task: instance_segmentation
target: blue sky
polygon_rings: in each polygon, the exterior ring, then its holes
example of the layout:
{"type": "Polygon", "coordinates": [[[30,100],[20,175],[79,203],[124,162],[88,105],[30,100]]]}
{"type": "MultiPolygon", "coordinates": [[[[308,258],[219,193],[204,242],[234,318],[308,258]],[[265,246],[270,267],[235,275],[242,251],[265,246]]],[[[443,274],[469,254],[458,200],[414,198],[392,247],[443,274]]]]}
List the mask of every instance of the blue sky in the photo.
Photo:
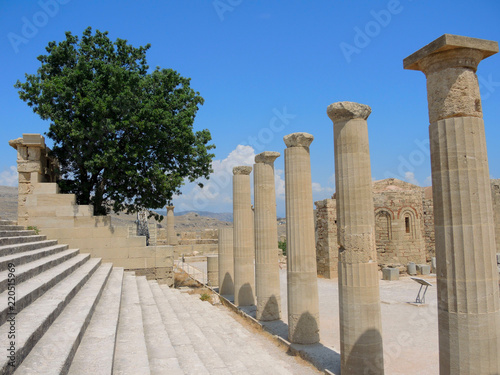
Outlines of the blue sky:
{"type": "MultiPolygon", "coordinates": [[[[152,43],[147,57],[149,66],[175,69],[184,76],[193,78],[190,85],[206,99],[195,120],[195,129],[209,128],[216,146],[215,174],[203,192],[191,185],[185,185],[182,196],[173,200],[178,210],[196,209],[223,212],[232,211],[230,169],[235,164],[251,164],[255,154],[264,151],[284,151],[283,135],[303,130],[316,137],[310,148],[314,200],[330,197],[334,191],[334,163],[332,123],[326,114],[327,105],[339,101],[353,101],[369,105],[373,110],[368,122],[373,179],[395,177],[425,186],[430,184],[430,161],[428,149],[428,120],[425,75],[420,72],[403,70],[402,59],[445,33],[449,33],[500,41],[500,4],[499,0],[479,1],[447,0],[303,1],[198,0],[182,1],[117,1],[72,0],[12,1],[0,0],[0,39],[2,55],[0,70],[0,185],[14,185],[17,180],[15,173],[16,154],[7,142],[25,133],[45,133],[50,123],[39,119],[19,97],[13,86],[17,79],[24,80],[24,73],[35,73],[38,66],[37,56],[44,53],[48,41],[63,41],[65,30],[80,35],[87,26],[108,32],[111,39],[121,38],[136,46],[152,43]]],[[[478,73],[483,103],[491,177],[500,178],[500,55],[495,55],[480,63],[478,73]]],[[[284,215],[283,156],[276,160],[278,215],[284,215]]]]}

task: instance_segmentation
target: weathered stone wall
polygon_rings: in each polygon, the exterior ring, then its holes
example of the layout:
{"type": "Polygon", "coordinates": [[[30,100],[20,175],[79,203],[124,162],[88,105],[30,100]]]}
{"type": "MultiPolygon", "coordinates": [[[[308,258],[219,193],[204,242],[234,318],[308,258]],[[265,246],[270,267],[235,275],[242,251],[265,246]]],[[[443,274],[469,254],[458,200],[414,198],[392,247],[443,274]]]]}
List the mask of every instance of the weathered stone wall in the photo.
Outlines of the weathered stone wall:
{"type": "Polygon", "coordinates": [[[57,178],[56,171],[58,167],[57,160],[49,156],[50,149],[46,147],[44,137],[39,134],[23,134],[24,137],[9,141],[9,145],[14,148],[17,152],[18,188],[18,224],[26,226],[29,220],[29,216],[26,205],[27,197],[32,194],[37,184],[43,182],[55,182],[57,178]]]}
{"type": "Polygon", "coordinates": [[[8,143],[18,151],[19,190],[18,217],[19,225],[36,227],[50,239],[56,239],[71,248],[78,249],[84,253],[89,253],[94,257],[102,258],[102,262],[111,262],[114,266],[123,267],[128,270],[137,270],[146,275],[171,283],[173,274],[173,248],[169,246],[147,246],[145,237],[131,236],[127,226],[114,226],[110,216],[93,216],[93,207],[89,205],[77,205],[75,194],[59,194],[59,189],[57,183],[49,181],[55,180],[54,167],[57,163],[48,157],[50,151],[45,145],[44,138],[38,134],[24,134],[22,137],[8,143]]]}
{"type": "Polygon", "coordinates": [[[376,239],[378,263],[386,265],[404,265],[409,262],[422,263],[426,262],[424,239],[423,241],[424,227],[422,196],[422,188],[396,179],[385,179],[374,183],[373,187],[374,193],[374,207],[376,227],[376,239]]]}
{"type": "Polygon", "coordinates": [[[424,222],[424,236],[425,248],[426,260],[430,261],[432,257],[435,257],[435,241],[434,218],[434,212],[432,196],[432,187],[430,186],[422,189],[423,218],[424,222]]]}
{"type": "Polygon", "coordinates": [[[326,199],[324,200],[315,202],[316,208],[316,219],[315,223],[316,229],[316,247],[317,269],[317,274],[326,278],[334,278],[338,276],[338,251],[337,236],[336,213],[336,201],[333,199],[326,199]]]}
{"type": "MultiPolygon", "coordinates": [[[[376,227],[376,241],[379,265],[404,265],[411,261],[417,263],[423,263],[430,262],[435,253],[434,210],[433,206],[432,187],[421,187],[395,179],[388,179],[374,182],[374,208],[376,227]],[[406,217],[408,217],[409,228],[407,228],[406,217]]],[[[316,221],[316,237],[318,274],[327,277],[336,277],[337,257],[336,219],[335,202],[334,198],[315,202],[317,208],[316,221]]],[[[497,252],[500,253],[500,179],[491,180],[497,252]]]]}

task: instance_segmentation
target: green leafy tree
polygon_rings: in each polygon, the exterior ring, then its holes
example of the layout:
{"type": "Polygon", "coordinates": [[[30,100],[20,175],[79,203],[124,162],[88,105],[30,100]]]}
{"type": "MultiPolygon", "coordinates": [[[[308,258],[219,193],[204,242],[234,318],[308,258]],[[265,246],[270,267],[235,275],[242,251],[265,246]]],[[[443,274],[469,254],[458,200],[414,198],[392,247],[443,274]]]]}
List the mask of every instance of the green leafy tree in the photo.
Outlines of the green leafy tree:
{"type": "Polygon", "coordinates": [[[26,82],[17,81],[15,87],[19,89],[19,95],[43,120],[50,120],[50,127],[46,135],[54,141],[53,154],[59,159],[61,179],[59,185],[64,193],[75,193],[79,204],[92,204],[96,215],[106,214],[111,211],[132,213],[145,208],[160,208],[170,203],[174,194],[179,194],[185,178],[192,182],[201,177],[207,178],[212,171],[211,136],[208,130],[193,132],[193,122],[199,106],[205,100],[190,87],[190,80],[171,69],[156,69],[149,74],[145,54],[151,45],[135,48],[122,39],[111,42],[107,32],[94,31],[89,26],[80,39],[66,31],[66,40],[59,43],[50,42],[46,48],[48,54],[37,57],[41,65],[36,74],[26,74],[26,82]]]}

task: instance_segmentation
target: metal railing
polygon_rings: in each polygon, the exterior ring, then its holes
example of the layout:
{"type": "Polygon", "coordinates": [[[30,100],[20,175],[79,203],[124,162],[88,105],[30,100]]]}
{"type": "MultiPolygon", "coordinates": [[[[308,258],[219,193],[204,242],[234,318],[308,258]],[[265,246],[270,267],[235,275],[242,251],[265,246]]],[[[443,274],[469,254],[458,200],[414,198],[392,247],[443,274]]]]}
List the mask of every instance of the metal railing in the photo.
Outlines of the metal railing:
{"type": "Polygon", "coordinates": [[[193,279],[199,282],[204,285],[208,284],[207,283],[207,275],[204,271],[197,268],[186,262],[182,262],[181,260],[175,260],[174,263],[178,268],[183,270],[184,271],[193,279]]]}

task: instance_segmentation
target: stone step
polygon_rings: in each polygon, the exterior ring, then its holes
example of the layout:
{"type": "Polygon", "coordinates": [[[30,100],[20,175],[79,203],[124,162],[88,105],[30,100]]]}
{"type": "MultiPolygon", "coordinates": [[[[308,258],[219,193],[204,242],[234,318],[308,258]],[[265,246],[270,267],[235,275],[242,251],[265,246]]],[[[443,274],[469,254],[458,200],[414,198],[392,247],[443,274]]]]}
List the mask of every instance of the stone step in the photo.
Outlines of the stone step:
{"type": "MultiPolygon", "coordinates": [[[[62,282],[57,284],[15,316],[16,335],[15,340],[16,345],[15,349],[16,365],[19,366],[36,343],[49,328],[65,307],[77,293],[100,265],[100,259],[96,258],[91,258],[87,262],[77,269],[62,282]]],[[[14,368],[8,365],[8,360],[7,356],[0,356],[0,374],[11,374],[14,368]]],[[[0,337],[6,337],[10,329],[10,322],[7,322],[0,326],[0,337]]],[[[47,348],[47,353],[51,349],[47,348]]]]}
{"type": "Polygon", "coordinates": [[[0,220],[0,227],[6,225],[17,225],[17,221],[7,220],[0,220]]]}
{"type": "Polygon", "coordinates": [[[182,300],[179,298],[173,303],[168,299],[170,306],[178,318],[181,325],[182,324],[187,335],[190,339],[195,350],[209,372],[214,373],[229,374],[231,373],[225,362],[214,349],[205,335],[198,325],[193,321],[191,313],[182,300]]]}
{"type": "Polygon", "coordinates": [[[135,275],[133,272],[125,272],[122,291],[122,303],[120,309],[119,321],[118,326],[113,370],[113,374],[125,375],[129,374],[138,375],[150,375],[147,349],[144,334],[143,320],[135,275]]]}
{"type": "Polygon", "coordinates": [[[101,297],[89,325],[74,357],[67,375],[108,375],[112,374],[113,366],[113,361],[121,300],[123,277],[124,272],[123,268],[118,268],[114,267],[110,275],[101,297]]]}
{"type": "MultiPolygon", "coordinates": [[[[245,337],[241,338],[237,334],[233,332],[233,328],[226,324],[219,324],[220,317],[216,313],[213,320],[204,318],[198,315],[199,310],[191,310],[192,304],[185,301],[182,302],[186,309],[190,311],[190,319],[199,327],[214,349],[226,364],[231,373],[241,373],[250,374],[255,367],[252,356],[253,352],[249,353],[246,349],[243,353],[241,349],[246,348],[248,342],[245,337]],[[236,336],[237,340],[234,339],[236,336]]],[[[204,302],[207,306],[210,304],[204,302]]],[[[180,296],[178,298],[184,298],[180,296]]]]}
{"type": "Polygon", "coordinates": [[[42,235],[33,235],[29,236],[5,237],[0,238],[0,246],[5,247],[3,246],[12,245],[25,243],[34,242],[38,242],[43,241],[47,239],[46,236],[42,235]]]}
{"type": "Polygon", "coordinates": [[[190,319],[198,325],[206,337],[213,340],[213,347],[217,350],[219,355],[224,358],[231,357],[237,366],[236,359],[247,369],[245,373],[252,374],[264,374],[268,373],[279,374],[290,374],[289,365],[284,361],[271,355],[266,351],[261,349],[260,345],[253,335],[230,315],[226,310],[217,308],[209,303],[201,301],[198,295],[194,294],[192,295],[162,286],[164,293],[169,294],[169,292],[174,296],[182,303],[190,314],[190,319]],[[220,340],[213,339],[215,337],[219,338],[220,340]]]}
{"type": "Polygon", "coordinates": [[[21,374],[46,375],[55,375],[64,374],[68,371],[75,353],[88,326],[112,268],[112,264],[108,263],[100,266],[94,273],[52,324],[47,331],[34,347],[18,369],[15,371],[21,374]]]}
{"type": "MultiPolygon", "coordinates": [[[[46,270],[55,266],[79,254],[79,249],[68,249],[55,254],[47,256],[29,263],[27,263],[15,268],[15,276],[16,284],[23,282],[46,270]]],[[[4,271],[0,272],[0,294],[7,289],[9,274],[9,269],[4,271]]]]}
{"type": "MultiPolygon", "coordinates": [[[[39,249],[45,247],[57,245],[58,241],[56,240],[45,240],[41,241],[37,241],[5,245],[0,247],[0,257],[2,257],[22,252],[39,249]]],[[[24,238],[22,237],[16,237],[19,238],[24,238]]]]}
{"type": "Polygon", "coordinates": [[[23,236],[27,236],[36,235],[36,232],[33,230],[21,230],[9,231],[1,230],[3,228],[0,228],[0,233],[0,237],[10,237],[23,236]]]}
{"type": "Polygon", "coordinates": [[[7,269],[9,264],[13,264],[16,268],[22,265],[36,260],[68,249],[68,245],[58,245],[56,240],[52,240],[50,241],[44,241],[43,243],[25,244],[23,245],[24,249],[20,252],[6,255],[0,257],[0,271],[3,271],[7,269]]]}
{"type": "Polygon", "coordinates": [[[25,228],[16,224],[13,224],[9,225],[5,224],[0,227],[1,232],[2,231],[16,231],[25,230],[25,228]]]}
{"type": "MultiPolygon", "coordinates": [[[[75,270],[90,259],[90,254],[79,254],[66,261],[22,283],[16,285],[15,289],[16,293],[16,310],[18,314],[21,311],[27,306],[38,298],[44,293],[69,275],[75,270]]],[[[9,310],[8,306],[1,306],[0,315],[0,325],[6,321],[9,310]]],[[[0,301],[7,301],[8,297],[8,291],[4,291],[0,296],[0,301]]]]}
{"type": "Polygon", "coordinates": [[[216,311],[206,311],[213,306],[206,302],[199,300],[199,296],[190,296],[186,293],[174,293],[178,305],[182,304],[189,313],[189,319],[199,327],[204,336],[213,341],[213,346],[224,360],[229,361],[231,370],[235,370],[243,368],[247,374],[258,373],[262,370],[273,368],[264,366],[265,359],[263,353],[259,354],[254,348],[248,345],[249,343],[250,333],[235,321],[230,322],[227,318],[223,325],[221,320],[222,316],[216,311]],[[258,357],[258,363],[254,363],[258,357]]]}
{"type": "Polygon", "coordinates": [[[184,373],[179,365],[175,350],[172,345],[168,336],[149,284],[145,276],[139,276],[137,279],[141,310],[142,308],[143,323],[151,375],[163,375],[168,368],[168,373],[174,375],[183,375],[184,373]]]}
{"type": "Polygon", "coordinates": [[[151,289],[162,319],[164,325],[175,351],[181,368],[185,374],[197,374],[204,375],[209,374],[208,370],[200,359],[190,339],[185,331],[183,326],[165,298],[161,288],[158,284],[151,284],[151,289]]]}

